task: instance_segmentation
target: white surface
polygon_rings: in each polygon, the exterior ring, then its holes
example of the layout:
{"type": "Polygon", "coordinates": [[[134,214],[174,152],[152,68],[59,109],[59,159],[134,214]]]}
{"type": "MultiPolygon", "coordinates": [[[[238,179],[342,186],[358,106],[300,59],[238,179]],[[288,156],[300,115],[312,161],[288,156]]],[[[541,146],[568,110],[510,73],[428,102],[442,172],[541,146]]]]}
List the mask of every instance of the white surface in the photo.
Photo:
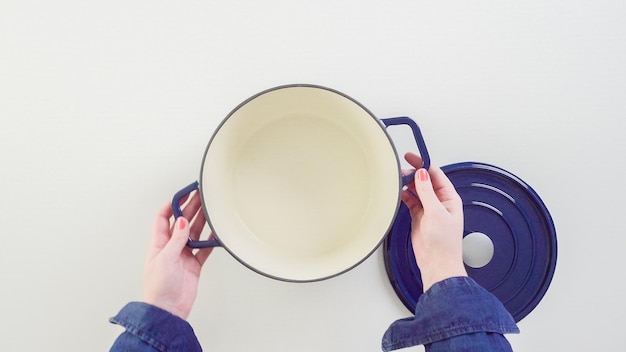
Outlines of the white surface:
{"type": "MultiPolygon", "coordinates": [[[[626,152],[623,117],[626,113],[626,1],[395,1],[326,1],[306,2],[280,1],[183,2],[165,1],[0,1],[0,215],[3,229],[0,245],[0,351],[73,351],[106,350],[121,330],[106,322],[126,301],[141,299],[141,268],[154,212],[178,190],[198,177],[202,151],[219,121],[242,100],[263,89],[285,83],[302,82],[323,84],[348,93],[379,116],[410,115],[419,122],[435,164],[474,160],[495,164],[520,176],[541,195],[555,219],[559,241],[559,259],[553,284],[539,307],[519,324],[523,334],[509,337],[516,351],[623,350],[620,337],[626,289],[623,278],[624,218],[623,156],[626,152]]],[[[291,284],[274,281],[251,272],[217,249],[204,270],[198,299],[190,319],[206,351],[377,351],[383,331],[394,320],[408,315],[387,283],[380,251],[350,273],[315,284],[291,284]]]]}

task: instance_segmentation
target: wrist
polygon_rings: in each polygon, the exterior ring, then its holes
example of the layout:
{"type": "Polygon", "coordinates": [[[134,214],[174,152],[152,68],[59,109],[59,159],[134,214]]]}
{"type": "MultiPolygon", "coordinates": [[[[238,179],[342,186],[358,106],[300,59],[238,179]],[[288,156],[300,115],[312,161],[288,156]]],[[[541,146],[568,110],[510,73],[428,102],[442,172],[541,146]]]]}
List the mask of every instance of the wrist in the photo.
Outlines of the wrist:
{"type": "Polygon", "coordinates": [[[184,320],[186,320],[188,316],[188,312],[186,312],[180,309],[175,305],[171,304],[167,304],[167,303],[157,299],[152,299],[149,297],[144,297],[144,302],[151,305],[161,309],[184,320]]]}
{"type": "Polygon", "coordinates": [[[464,266],[462,262],[460,263],[448,263],[420,268],[421,275],[423,288],[423,292],[426,292],[432,285],[436,283],[452,277],[464,277],[468,276],[464,266]]]}

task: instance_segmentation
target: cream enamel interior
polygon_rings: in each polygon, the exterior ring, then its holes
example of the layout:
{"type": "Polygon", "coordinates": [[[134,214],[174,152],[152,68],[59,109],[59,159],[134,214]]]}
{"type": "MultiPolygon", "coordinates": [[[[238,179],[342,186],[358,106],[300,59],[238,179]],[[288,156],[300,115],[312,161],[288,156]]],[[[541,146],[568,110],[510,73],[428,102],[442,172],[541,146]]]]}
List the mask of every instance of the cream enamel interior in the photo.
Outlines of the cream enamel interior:
{"type": "Polygon", "coordinates": [[[362,107],[347,97],[324,88],[305,86],[291,86],[268,91],[257,96],[238,107],[221,125],[206,150],[200,182],[207,219],[222,243],[235,257],[254,270],[279,279],[298,281],[312,281],[329,277],[349,269],[364,259],[378,246],[393,220],[398,204],[400,185],[398,161],[392,145],[381,124],[362,107]]]}

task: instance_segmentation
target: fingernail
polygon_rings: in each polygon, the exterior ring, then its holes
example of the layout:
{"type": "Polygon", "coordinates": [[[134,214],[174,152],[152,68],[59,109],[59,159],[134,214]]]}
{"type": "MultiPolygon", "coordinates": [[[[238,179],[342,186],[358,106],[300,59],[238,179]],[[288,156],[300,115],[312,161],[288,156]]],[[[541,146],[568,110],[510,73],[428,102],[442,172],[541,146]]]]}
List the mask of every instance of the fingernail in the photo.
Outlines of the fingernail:
{"type": "Polygon", "coordinates": [[[187,224],[187,222],[185,218],[181,217],[180,216],[178,226],[180,230],[184,230],[187,224]]]}
{"type": "Polygon", "coordinates": [[[429,179],[429,175],[427,170],[425,169],[419,169],[418,172],[419,180],[422,181],[428,181],[429,179]]]}

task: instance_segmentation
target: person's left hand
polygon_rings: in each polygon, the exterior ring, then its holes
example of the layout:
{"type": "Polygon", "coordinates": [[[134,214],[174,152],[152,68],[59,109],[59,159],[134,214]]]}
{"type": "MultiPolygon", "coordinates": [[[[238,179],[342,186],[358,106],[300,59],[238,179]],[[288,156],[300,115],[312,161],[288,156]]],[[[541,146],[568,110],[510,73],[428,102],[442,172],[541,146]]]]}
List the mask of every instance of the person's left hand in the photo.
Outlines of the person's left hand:
{"type": "Polygon", "coordinates": [[[157,216],[154,226],[152,239],[148,249],[148,253],[144,273],[144,301],[167,311],[184,319],[188,317],[196,297],[201,268],[211,252],[212,248],[200,249],[196,253],[186,245],[188,238],[198,240],[206,222],[201,207],[199,193],[195,192],[191,197],[187,205],[183,210],[183,216],[178,218],[171,227],[170,224],[172,211],[169,204],[162,207],[157,216]]]}

